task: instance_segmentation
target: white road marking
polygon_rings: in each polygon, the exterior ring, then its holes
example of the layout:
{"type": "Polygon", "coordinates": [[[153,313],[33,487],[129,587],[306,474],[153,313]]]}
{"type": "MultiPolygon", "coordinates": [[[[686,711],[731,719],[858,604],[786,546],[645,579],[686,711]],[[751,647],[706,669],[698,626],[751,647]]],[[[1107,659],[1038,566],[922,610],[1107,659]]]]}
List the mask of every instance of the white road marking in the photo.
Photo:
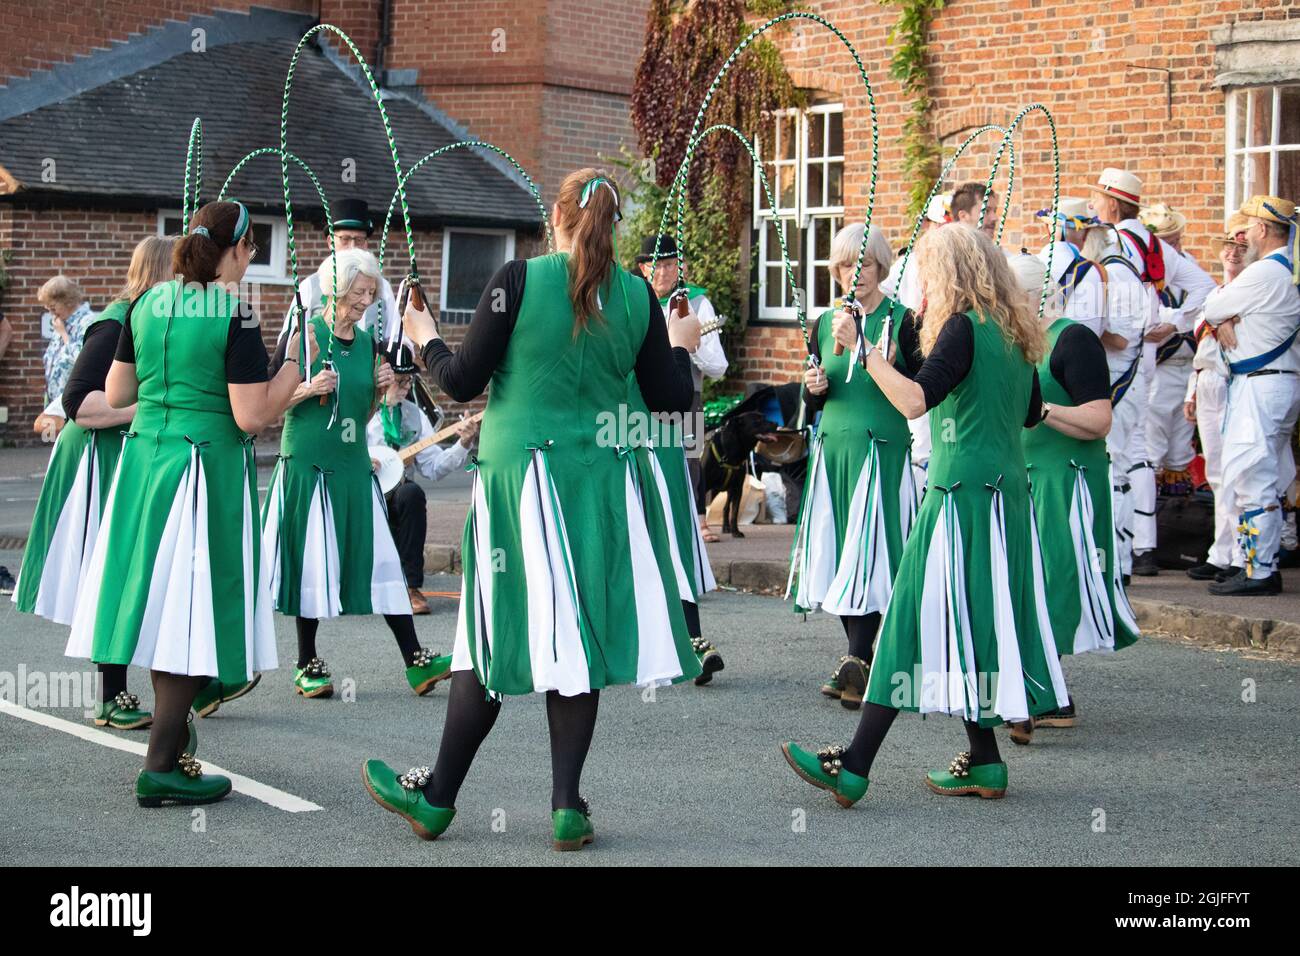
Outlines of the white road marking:
{"type": "MultiPolygon", "coordinates": [[[[144,744],[124,739],[113,734],[0,699],[0,712],[110,748],[144,756],[147,749],[144,744]]],[[[309,801],[246,777],[205,762],[204,767],[205,772],[221,774],[231,778],[233,790],[290,813],[316,811],[324,808],[309,801]]]]}

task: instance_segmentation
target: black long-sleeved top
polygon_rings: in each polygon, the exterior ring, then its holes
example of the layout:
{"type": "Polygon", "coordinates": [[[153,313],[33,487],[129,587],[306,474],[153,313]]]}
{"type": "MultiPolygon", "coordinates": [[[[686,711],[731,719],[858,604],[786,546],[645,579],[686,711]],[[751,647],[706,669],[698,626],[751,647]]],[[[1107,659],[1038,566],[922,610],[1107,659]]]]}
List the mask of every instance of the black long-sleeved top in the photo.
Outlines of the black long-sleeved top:
{"type": "MultiPolygon", "coordinates": [[[[905,310],[899,326],[898,349],[898,357],[902,358],[904,365],[904,375],[913,379],[924,363],[919,344],[919,329],[915,314],[910,310],[905,310]]],[[[830,391],[815,395],[805,389],[804,394],[808,419],[823,409],[830,391]]],[[[810,330],[810,342],[813,353],[820,363],[822,357],[819,335],[820,317],[815,319],[810,330]]]]}
{"type": "Polygon", "coordinates": [[[76,360],[65,385],[61,400],[64,411],[69,420],[76,422],[79,411],[86,397],[93,392],[105,390],[106,378],[115,356],[119,336],[122,326],[114,320],[104,320],[96,323],[85,333],[82,349],[76,360]]]}
{"type": "MultiPolygon", "coordinates": [[[[939,334],[921,369],[916,373],[914,380],[923,390],[927,410],[932,409],[942,402],[969,373],[974,357],[974,333],[971,321],[963,312],[952,315],[939,334]]],[[[1036,368],[1033,374],[1025,427],[1035,427],[1042,420],[1042,401],[1039,381],[1036,368]]]]}
{"type": "MultiPolygon", "coordinates": [[[[457,403],[471,401],[484,391],[505,354],[523,299],[527,271],[526,260],[514,260],[501,267],[489,282],[483,293],[459,350],[454,353],[442,339],[434,339],[423,346],[423,359],[430,378],[457,403]],[[500,308],[503,291],[505,308],[500,308]]],[[[650,307],[650,321],[636,361],[635,373],[644,399],[651,412],[685,412],[690,410],[694,393],[689,352],[670,346],[663,311],[649,284],[642,279],[650,307]]]]}

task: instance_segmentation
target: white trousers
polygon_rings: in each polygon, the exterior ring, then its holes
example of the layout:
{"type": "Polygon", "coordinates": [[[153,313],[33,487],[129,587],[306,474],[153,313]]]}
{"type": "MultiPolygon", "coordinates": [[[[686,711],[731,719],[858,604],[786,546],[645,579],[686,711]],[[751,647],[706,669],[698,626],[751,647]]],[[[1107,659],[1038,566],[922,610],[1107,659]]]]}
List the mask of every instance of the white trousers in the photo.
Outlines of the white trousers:
{"type": "Polygon", "coordinates": [[[1171,359],[1156,366],[1149,392],[1149,409],[1146,420],[1147,460],[1157,468],[1173,471],[1185,470],[1194,457],[1193,439],[1194,427],[1184,416],[1183,412],[1188,382],[1192,369],[1190,362],[1171,359]]]}
{"type": "Polygon", "coordinates": [[[1209,369],[1198,372],[1196,380],[1196,416],[1205,464],[1206,479],[1214,495],[1215,533],[1207,558],[1208,563],[1221,567],[1232,565],[1236,523],[1230,493],[1225,490],[1223,479],[1223,424],[1227,391],[1227,379],[1209,369]]]}
{"type": "Polygon", "coordinates": [[[1152,526],[1147,537],[1152,542],[1139,550],[1147,550],[1154,546],[1154,517],[1155,491],[1154,474],[1146,460],[1146,439],[1144,423],[1148,402],[1149,378],[1144,368],[1140,367],[1128,390],[1113,410],[1111,429],[1107,437],[1107,447],[1111,460],[1111,470],[1118,557],[1121,573],[1130,574],[1136,542],[1135,514],[1139,508],[1152,513],[1152,526]]]}
{"type": "Polygon", "coordinates": [[[1277,570],[1283,522],[1280,503],[1296,476],[1289,443],[1300,412],[1300,375],[1285,373],[1234,377],[1229,387],[1223,446],[1223,482],[1231,496],[1238,523],[1234,564],[1245,567],[1252,577],[1267,577],[1277,570]]]}

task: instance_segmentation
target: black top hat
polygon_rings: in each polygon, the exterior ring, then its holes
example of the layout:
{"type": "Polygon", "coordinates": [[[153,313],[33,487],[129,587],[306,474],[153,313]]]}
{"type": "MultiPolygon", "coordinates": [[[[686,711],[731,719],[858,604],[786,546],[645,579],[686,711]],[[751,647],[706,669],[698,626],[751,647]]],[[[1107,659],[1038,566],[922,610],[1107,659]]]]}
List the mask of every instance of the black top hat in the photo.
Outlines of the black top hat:
{"type": "Polygon", "coordinates": [[[675,240],[672,236],[665,235],[660,237],[651,236],[643,239],[641,245],[641,254],[636,257],[636,262],[639,264],[656,260],[655,252],[656,240],[658,240],[659,251],[657,259],[677,258],[678,251],[675,240]]]}
{"type": "Polygon", "coordinates": [[[385,353],[395,374],[404,375],[414,374],[418,370],[411,347],[396,342],[393,347],[385,348],[385,353]]]}
{"type": "Polygon", "coordinates": [[[336,202],[331,209],[334,229],[364,229],[368,237],[373,235],[374,225],[370,217],[367,204],[363,199],[346,198],[336,202]]]}

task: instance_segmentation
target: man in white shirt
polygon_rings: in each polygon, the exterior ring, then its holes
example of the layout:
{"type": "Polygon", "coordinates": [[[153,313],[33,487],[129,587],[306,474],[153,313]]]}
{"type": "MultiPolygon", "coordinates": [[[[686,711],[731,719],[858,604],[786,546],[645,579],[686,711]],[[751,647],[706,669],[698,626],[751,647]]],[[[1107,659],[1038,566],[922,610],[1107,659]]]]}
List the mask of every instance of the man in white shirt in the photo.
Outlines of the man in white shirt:
{"type": "MultiPolygon", "coordinates": [[[[1229,372],[1222,352],[1210,326],[1202,318],[1195,332],[1198,340],[1184,408],[1185,418],[1196,426],[1204,459],[1206,480],[1214,495],[1214,535],[1205,563],[1189,568],[1186,574],[1194,580],[1221,581],[1235,573],[1232,564],[1236,533],[1236,521],[1231,494],[1224,488],[1222,474],[1223,426],[1229,372]]],[[[1247,217],[1236,212],[1230,219],[1220,243],[1219,257],[1223,270],[1223,286],[1232,282],[1245,267],[1247,217]]]]}
{"type": "MultiPolygon", "coordinates": [[[[479,431],[479,422],[466,420],[458,426],[458,441],[445,449],[433,444],[416,454],[413,465],[408,463],[401,483],[386,495],[389,525],[393,533],[415,614],[429,614],[429,608],[421,592],[424,575],[424,547],[427,530],[426,494],[421,486],[411,479],[415,468],[426,478],[437,481],[464,465],[479,431]]],[[[385,394],[378,410],[367,425],[367,444],[399,450],[431,436],[436,430],[427,415],[409,396],[413,376],[417,370],[411,350],[403,345],[394,363],[394,381],[385,394]]]]}
{"type": "MultiPolygon", "coordinates": [[[[1132,431],[1124,436],[1130,443],[1127,479],[1133,498],[1133,532],[1131,573],[1144,576],[1157,575],[1155,514],[1156,494],[1155,471],[1147,450],[1146,423],[1150,394],[1150,381],[1155,371],[1156,347],[1177,332],[1190,332],[1194,318],[1214,285],[1209,276],[1174,250],[1168,248],[1138,220],[1143,182],[1136,176],[1118,168],[1105,167],[1092,189],[1091,207],[1101,222],[1115,226],[1118,248],[1111,261],[1117,264],[1126,262],[1136,274],[1148,298],[1143,328],[1136,340],[1112,328],[1111,333],[1125,339],[1125,349],[1141,348],[1138,379],[1130,386],[1138,411],[1132,431]],[[1158,295],[1168,284],[1186,293],[1181,304],[1162,314],[1158,295]]],[[[1116,338],[1102,343],[1114,348],[1116,338]]],[[[1108,267],[1108,277],[1115,274],[1108,267]]]]}
{"type": "MultiPolygon", "coordinates": [[[[670,299],[678,289],[680,277],[676,241],[671,235],[643,238],[636,264],[642,275],[649,280],[666,316],[670,299]]],[[[702,422],[702,391],[704,379],[720,379],[725,376],[729,364],[723,348],[719,331],[715,329],[701,336],[699,348],[691,355],[694,391],[694,397],[691,410],[693,419],[702,422]]],[[[700,476],[700,463],[698,447],[704,438],[702,434],[684,437],[689,472],[696,501],[697,517],[706,541],[720,540],[707,526],[700,476]]],[[[687,284],[688,308],[703,326],[713,323],[719,318],[704,288],[687,284]]]]}
{"type": "MultiPolygon", "coordinates": [[[[355,248],[369,251],[369,240],[375,230],[365,200],[346,198],[332,204],[333,243],[332,252],[355,248]]],[[[386,340],[390,332],[401,329],[401,318],[398,314],[394,291],[387,279],[381,277],[375,301],[368,307],[357,326],[368,331],[377,328],[380,304],[383,304],[383,320],[386,340]]],[[[314,271],[299,283],[298,290],[302,304],[308,313],[319,307],[324,293],[318,273],[314,271]]],[[[294,307],[291,303],[284,320],[280,336],[287,330],[294,307]]],[[[380,344],[381,348],[387,345],[386,341],[380,344]]]]}
{"type": "MultiPolygon", "coordinates": [[[[1038,253],[1038,257],[1046,266],[1050,250],[1052,281],[1057,285],[1062,306],[1061,316],[1089,328],[1099,338],[1104,330],[1103,322],[1106,314],[1105,287],[1101,265],[1083,256],[1082,249],[1090,230],[1101,228],[1102,224],[1092,216],[1087,199],[1063,198],[1058,202],[1056,238],[1038,253]]],[[[1035,214],[1038,219],[1052,216],[1051,210],[1042,210],[1035,214]]]]}
{"type": "Polygon", "coordinates": [[[1230,371],[1223,451],[1223,477],[1238,516],[1238,535],[1233,562],[1244,570],[1209,587],[1211,594],[1241,596],[1276,594],[1281,591],[1279,557],[1283,519],[1280,502],[1296,475],[1282,473],[1283,446],[1290,442],[1300,411],[1300,347],[1296,345],[1300,322],[1300,308],[1294,240],[1296,208],[1293,202],[1270,196],[1254,196],[1240,208],[1250,223],[1245,232],[1248,264],[1232,283],[1214,291],[1205,302],[1204,319],[1215,328],[1230,371]]]}

